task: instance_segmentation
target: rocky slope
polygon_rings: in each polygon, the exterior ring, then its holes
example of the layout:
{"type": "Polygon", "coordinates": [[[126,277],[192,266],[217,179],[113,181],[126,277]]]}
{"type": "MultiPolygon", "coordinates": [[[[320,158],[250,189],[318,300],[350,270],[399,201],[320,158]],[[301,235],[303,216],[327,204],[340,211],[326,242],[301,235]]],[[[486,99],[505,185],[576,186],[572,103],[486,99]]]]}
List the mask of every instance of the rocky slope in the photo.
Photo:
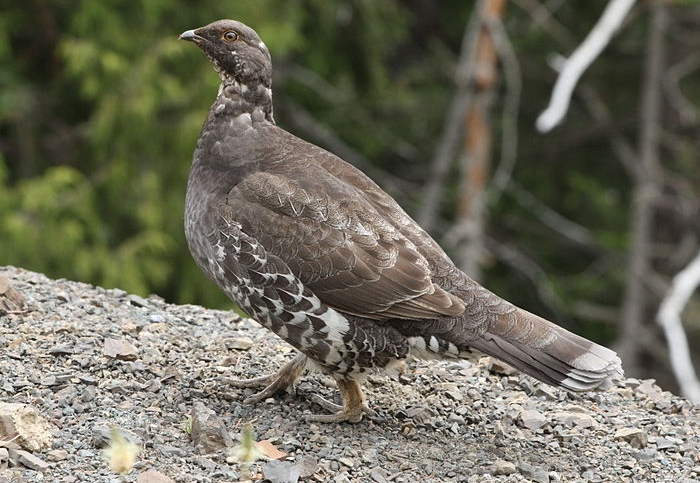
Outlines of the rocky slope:
{"type": "MultiPolygon", "coordinates": [[[[247,479],[276,482],[322,482],[649,482],[700,483],[700,408],[657,387],[652,381],[628,380],[610,392],[571,396],[483,359],[477,363],[412,362],[396,381],[377,373],[365,382],[366,393],[379,416],[356,425],[342,424],[325,425],[304,423],[303,415],[323,411],[305,396],[315,392],[332,399],[335,393],[333,381],[323,374],[307,375],[293,394],[283,394],[255,406],[240,403],[251,390],[233,389],[226,381],[268,374],[294,355],[290,348],[255,323],[229,312],[167,304],[156,297],[145,298],[65,280],[51,280],[43,275],[10,267],[0,269],[0,482],[232,482],[247,479]],[[112,471],[103,453],[115,426],[126,439],[125,448],[140,448],[132,469],[122,477],[112,471]],[[246,451],[244,428],[249,428],[258,444],[246,451]],[[242,461],[244,455],[258,458],[249,464],[242,461]]],[[[116,455],[129,453],[112,442],[112,464],[116,455]]]]}

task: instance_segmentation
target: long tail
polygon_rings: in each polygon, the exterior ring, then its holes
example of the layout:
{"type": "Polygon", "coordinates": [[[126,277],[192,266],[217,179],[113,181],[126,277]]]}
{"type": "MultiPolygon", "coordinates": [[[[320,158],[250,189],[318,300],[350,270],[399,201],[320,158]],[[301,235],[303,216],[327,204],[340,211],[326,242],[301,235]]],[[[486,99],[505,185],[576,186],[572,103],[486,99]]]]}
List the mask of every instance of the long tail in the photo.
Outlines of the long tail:
{"type": "Polygon", "coordinates": [[[621,379],[623,375],[620,358],[611,350],[570,332],[540,317],[516,307],[516,310],[502,315],[496,320],[491,322],[487,332],[469,342],[469,346],[501,360],[545,383],[571,391],[577,392],[610,388],[614,381],[621,379]]]}

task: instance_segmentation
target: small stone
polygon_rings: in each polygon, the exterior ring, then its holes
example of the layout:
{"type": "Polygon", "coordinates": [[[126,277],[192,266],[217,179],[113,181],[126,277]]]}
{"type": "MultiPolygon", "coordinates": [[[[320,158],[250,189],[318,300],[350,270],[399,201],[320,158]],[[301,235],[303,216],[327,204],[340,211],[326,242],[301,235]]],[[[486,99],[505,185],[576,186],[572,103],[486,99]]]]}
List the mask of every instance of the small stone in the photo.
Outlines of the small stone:
{"type": "Polygon", "coordinates": [[[192,459],[194,462],[203,468],[210,471],[214,470],[217,466],[216,462],[210,459],[200,455],[195,455],[192,459]]]}
{"type": "Polygon", "coordinates": [[[532,481],[536,483],[549,483],[549,474],[547,470],[542,468],[522,461],[518,463],[518,468],[521,474],[532,481]]]}
{"type": "Polygon", "coordinates": [[[165,316],[162,314],[152,314],[150,315],[149,316],[149,321],[156,324],[160,324],[165,322],[166,320],[165,316]]]}
{"type": "Polygon", "coordinates": [[[387,477],[389,476],[386,471],[385,471],[381,468],[377,467],[370,470],[370,476],[372,480],[376,483],[386,483],[388,482],[387,477]]]}
{"type": "Polygon", "coordinates": [[[515,464],[511,462],[499,459],[490,465],[489,469],[489,473],[495,476],[506,475],[514,474],[517,470],[515,464]]]}
{"type": "Polygon", "coordinates": [[[43,386],[52,386],[56,385],[57,381],[56,377],[54,376],[46,376],[40,380],[39,384],[43,386]]]}
{"type": "Polygon", "coordinates": [[[71,355],[74,353],[73,346],[72,344],[58,344],[49,349],[49,354],[54,356],[71,355]]]}
{"type": "Polygon", "coordinates": [[[338,457],[338,462],[350,468],[354,467],[354,462],[352,459],[345,457],[340,457],[339,459],[338,457]]]}
{"type": "Polygon", "coordinates": [[[577,426],[583,428],[595,427],[597,424],[596,420],[584,409],[573,405],[565,406],[565,411],[556,412],[553,416],[554,420],[568,427],[577,426]]]}
{"type": "Polygon", "coordinates": [[[228,349],[243,350],[249,350],[254,345],[254,341],[247,337],[240,337],[232,339],[225,344],[228,349]]]}
{"type": "Polygon", "coordinates": [[[25,312],[27,309],[27,305],[24,297],[10,285],[8,277],[0,276],[0,315],[25,312]]]}
{"type": "Polygon", "coordinates": [[[489,371],[493,373],[509,376],[517,374],[518,372],[515,368],[497,359],[490,357],[488,357],[486,361],[486,366],[489,371]]]}
{"type": "Polygon", "coordinates": [[[306,479],[310,477],[315,474],[318,469],[318,461],[316,457],[312,456],[302,456],[296,460],[296,465],[300,471],[300,478],[306,479]]]}
{"type": "Polygon", "coordinates": [[[558,398],[558,394],[561,393],[561,390],[545,384],[538,384],[533,395],[538,396],[543,396],[547,399],[555,402],[558,398]]]}
{"type": "Polygon", "coordinates": [[[181,457],[186,457],[187,453],[184,449],[175,446],[160,444],[154,445],[154,449],[167,456],[170,455],[181,457]]]}
{"type": "Polygon", "coordinates": [[[347,476],[345,473],[340,473],[336,475],[332,481],[335,483],[351,483],[351,481],[347,476]]]}
{"type": "Polygon", "coordinates": [[[643,430],[638,428],[620,428],[615,432],[614,437],[615,440],[622,440],[626,441],[633,447],[639,449],[644,448],[648,443],[648,437],[647,433],[643,430]]]}
{"type": "Polygon", "coordinates": [[[145,307],[149,305],[149,302],[145,299],[137,295],[132,294],[128,296],[128,300],[130,304],[135,306],[138,307],[145,307]]]}
{"type": "Polygon", "coordinates": [[[137,351],[134,346],[124,339],[120,339],[106,338],[103,347],[103,354],[108,357],[126,361],[135,361],[138,357],[137,351]]]}
{"type": "Polygon", "coordinates": [[[261,466],[264,477],[272,483],[298,483],[300,476],[300,469],[295,464],[285,461],[273,460],[261,466]]]}
{"type": "MultiPolygon", "coordinates": [[[[111,427],[97,425],[92,428],[93,443],[98,448],[102,448],[111,444],[113,432],[111,427]]],[[[130,431],[123,429],[119,429],[119,432],[127,442],[139,446],[143,444],[142,438],[130,431]]]]}
{"type": "Polygon", "coordinates": [[[69,454],[66,450],[58,449],[54,450],[51,450],[47,452],[47,459],[52,462],[56,462],[65,460],[68,458],[69,454]]]}
{"type": "Polygon", "coordinates": [[[136,479],[136,483],[176,483],[172,479],[165,475],[155,470],[151,469],[139,474],[136,479]]]}
{"type": "Polygon", "coordinates": [[[192,430],[190,436],[197,450],[202,454],[208,454],[233,445],[233,441],[231,437],[223,423],[213,410],[209,409],[202,402],[195,402],[190,413],[192,424],[191,426],[192,430]]]}
{"type": "Polygon", "coordinates": [[[646,379],[637,387],[636,391],[640,393],[648,396],[660,393],[662,392],[661,388],[657,385],[655,379],[646,379]]]}
{"type": "Polygon", "coordinates": [[[26,467],[36,471],[42,471],[48,468],[49,464],[41,459],[26,451],[22,450],[9,450],[10,458],[20,464],[26,467]]]}
{"type": "Polygon", "coordinates": [[[535,431],[543,427],[548,422],[546,416],[540,412],[536,410],[532,409],[525,409],[520,412],[519,418],[525,428],[535,431]]]}
{"type": "Polygon", "coordinates": [[[20,447],[33,452],[41,451],[42,449],[50,447],[53,438],[51,434],[51,428],[48,422],[36,412],[36,410],[30,406],[20,403],[0,403],[0,440],[14,440],[20,447]]]}
{"type": "Polygon", "coordinates": [[[656,440],[656,446],[658,450],[677,450],[683,442],[680,438],[666,437],[661,437],[656,440]]]}

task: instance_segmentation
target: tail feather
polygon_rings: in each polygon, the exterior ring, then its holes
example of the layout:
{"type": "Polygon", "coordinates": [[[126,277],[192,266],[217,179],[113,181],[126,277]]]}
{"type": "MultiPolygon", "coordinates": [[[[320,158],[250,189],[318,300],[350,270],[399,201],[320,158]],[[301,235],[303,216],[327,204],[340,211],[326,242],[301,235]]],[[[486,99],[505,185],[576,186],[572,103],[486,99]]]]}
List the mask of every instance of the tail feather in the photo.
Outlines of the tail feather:
{"type": "Polygon", "coordinates": [[[477,339],[469,342],[470,346],[506,362],[541,381],[571,391],[578,392],[610,388],[615,381],[623,377],[620,359],[615,352],[568,331],[542,318],[520,309],[518,309],[490,327],[489,331],[477,339]]]}

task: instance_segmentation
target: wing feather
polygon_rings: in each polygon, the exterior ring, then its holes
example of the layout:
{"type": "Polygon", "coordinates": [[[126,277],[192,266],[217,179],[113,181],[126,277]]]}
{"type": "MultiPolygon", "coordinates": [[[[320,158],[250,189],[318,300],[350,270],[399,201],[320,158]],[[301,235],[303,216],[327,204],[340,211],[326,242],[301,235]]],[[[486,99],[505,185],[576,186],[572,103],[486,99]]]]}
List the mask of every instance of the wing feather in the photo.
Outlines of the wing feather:
{"type": "Polygon", "coordinates": [[[400,318],[432,318],[457,315],[465,310],[460,301],[433,283],[429,263],[412,242],[357,190],[324,170],[312,174],[313,183],[302,183],[290,173],[265,171],[255,172],[230,191],[228,201],[247,232],[261,241],[267,251],[283,259],[295,274],[325,303],[341,311],[377,319],[400,318]]]}

